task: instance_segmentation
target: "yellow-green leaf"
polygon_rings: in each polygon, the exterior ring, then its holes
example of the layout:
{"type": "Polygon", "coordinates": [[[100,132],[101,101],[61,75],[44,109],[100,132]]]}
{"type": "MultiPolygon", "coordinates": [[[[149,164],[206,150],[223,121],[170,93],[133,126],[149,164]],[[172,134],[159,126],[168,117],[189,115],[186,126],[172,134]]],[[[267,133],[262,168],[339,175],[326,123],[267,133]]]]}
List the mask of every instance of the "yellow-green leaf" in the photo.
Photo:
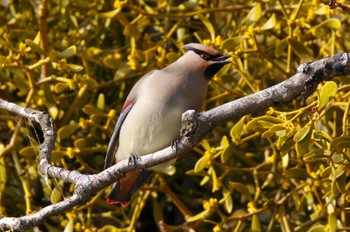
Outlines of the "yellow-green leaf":
{"type": "Polygon", "coordinates": [[[332,181],[331,184],[331,192],[334,197],[337,197],[340,193],[340,192],[337,185],[336,181],[332,181]]]}
{"type": "Polygon", "coordinates": [[[331,29],[339,29],[341,27],[341,23],[339,19],[333,18],[329,18],[331,19],[327,19],[323,21],[319,24],[316,26],[310,29],[313,30],[314,30],[321,27],[327,27],[331,29]]]}
{"type": "Polygon", "coordinates": [[[228,191],[225,187],[223,190],[223,194],[224,206],[226,210],[226,212],[230,214],[232,212],[233,206],[233,202],[232,197],[230,191],[228,191]]]}
{"type": "Polygon", "coordinates": [[[346,198],[345,198],[348,203],[350,203],[350,195],[346,195],[346,198]]]}
{"type": "Polygon", "coordinates": [[[33,41],[35,44],[39,44],[40,43],[41,35],[39,30],[37,34],[36,35],[36,36],[33,41]]]}
{"type": "Polygon", "coordinates": [[[244,39],[246,39],[246,36],[238,36],[234,37],[231,37],[223,41],[222,48],[223,49],[227,49],[225,50],[231,51],[235,50],[237,46],[241,44],[244,39]]]}
{"type": "Polygon", "coordinates": [[[112,18],[116,16],[121,10],[121,8],[117,8],[117,9],[111,11],[99,13],[98,16],[101,18],[112,18]]]}
{"type": "Polygon", "coordinates": [[[91,116],[91,120],[94,124],[99,125],[101,123],[101,119],[105,118],[105,115],[103,114],[94,114],[91,116]]]}
{"type": "Polygon", "coordinates": [[[62,151],[52,151],[51,157],[51,161],[54,162],[57,160],[61,159],[61,158],[66,156],[67,155],[66,152],[62,151]]]}
{"type": "Polygon", "coordinates": [[[41,55],[45,53],[44,52],[38,44],[37,44],[33,41],[29,39],[26,39],[25,41],[27,45],[31,48],[32,51],[37,53],[41,55]]]}
{"type": "Polygon", "coordinates": [[[262,190],[263,189],[269,185],[274,179],[274,174],[270,173],[269,173],[262,186],[262,190]]]}
{"type": "Polygon", "coordinates": [[[298,178],[305,179],[309,177],[309,174],[304,170],[306,169],[298,168],[291,168],[287,170],[286,170],[284,174],[285,174],[286,177],[291,178],[298,178]]]}
{"type": "Polygon", "coordinates": [[[48,111],[52,118],[55,119],[57,118],[59,111],[56,105],[48,103],[47,106],[48,104],[48,111]]]}
{"type": "Polygon", "coordinates": [[[350,136],[339,136],[341,137],[334,138],[331,143],[330,145],[331,149],[331,151],[338,150],[336,149],[350,148],[350,136]]]}
{"type": "Polygon", "coordinates": [[[332,166],[333,167],[332,170],[331,180],[334,180],[338,178],[344,174],[345,173],[345,169],[341,166],[339,166],[336,168],[332,166]]]}
{"type": "Polygon", "coordinates": [[[210,155],[207,153],[205,153],[196,163],[194,169],[195,173],[197,173],[201,171],[206,168],[210,160],[210,155]]]}
{"type": "Polygon", "coordinates": [[[129,65],[125,63],[121,63],[120,66],[117,71],[116,71],[113,79],[116,81],[123,80],[127,75],[127,74],[131,72],[130,66],[129,65]]]}
{"type": "Polygon", "coordinates": [[[234,148],[236,147],[232,144],[229,145],[229,146],[222,151],[221,156],[221,161],[222,163],[226,163],[231,157],[234,153],[234,148]]]}
{"type": "Polygon", "coordinates": [[[310,137],[312,136],[307,136],[306,139],[302,140],[302,141],[295,144],[296,154],[297,152],[297,158],[299,159],[303,157],[308,151],[308,150],[310,143],[310,137]]]}
{"type": "MultiPolygon", "coordinates": [[[[131,44],[133,39],[135,42],[138,41],[141,36],[141,32],[138,29],[137,25],[133,24],[129,22],[129,19],[126,14],[122,13],[119,12],[118,17],[115,18],[122,24],[123,28],[124,28],[123,33],[126,36],[131,36],[131,44]]],[[[132,55],[135,52],[131,52],[132,55]]]]}
{"type": "Polygon", "coordinates": [[[276,117],[268,116],[263,116],[255,118],[254,119],[247,123],[245,129],[248,131],[255,130],[258,128],[262,128],[267,129],[271,127],[275,124],[279,124],[284,123],[284,120],[280,119],[276,117]]]}
{"type": "Polygon", "coordinates": [[[337,218],[335,214],[333,213],[332,213],[328,215],[328,222],[329,228],[329,232],[336,232],[337,230],[337,218]]]}
{"type": "Polygon", "coordinates": [[[246,116],[243,117],[236,123],[235,124],[231,129],[230,131],[230,135],[234,143],[235,142],[237,144],[239,143],[241,136],[244,130],[243,129],[244,124],[246,116]]]}
{"type": "Polygon", "coordinates": [[[63,51],[58,55],[58,58],[68,58],[76,54],[77,50],[76,46],[74,45],[73,45],[69,47],[63,51]]]}
{"type": "Polygon", "coordinates": [[[205,219],[210,216],[211,212],[211,211],[212,210],[208,209],[206,210],[205,210],[201,212],[196,215],[190,217],[185,220],[188,222],[192,222],[205,219]]]}
{"type": "Polygon", "coordinates": [[[97,104],[97,108],[103,110],[105,107],[105,97],[103,93],[101,93],[98,95],[97,104]]]}
{"type": "Polygon", "coordinates": [[[176,172],[176,167],[174,165],[170,165],[162,169],[162,172],[167,175],[170,176],[174,175],[176,172]]]}
{"type": "Polygon", "coordinates": [[[74,141],[74,146],[78,148],[80,150],[81,150],[86,147],[86,140],[85,138],[81,138],[74,141]]]}
{"type": "Polygon", "coordinates": [[[310,133],[311,127],[308,125],[305,126],[298,131],[294,136],[293,138],[294,142],[300,142],[310,133]]]}
{"type": "Polygon", "coordinates": [[[66,65],[65,63],[65,67],[69,70],[75,72],[79,72],[83,70],[83,66],[74,64],[67,63],[66,65]]]}
{"type": "Polygon", "coordinates": [[[58,131],[58,133],[57,133],[60,139],[64,139],[69,137],[81,126],[78,124],[71,124],[73,125],[68,125],[61,127],[58,131]]]}
{"type": "Polygon", "coordinates": [[[274,28],[276,24],[276,18],[275,14],[272,14],[272,15],[269,19],[261,28],[261,30],[269,30],[274,28]]]}
{"type": "Polygon", "coordinates": [[[311,57],[308,51],[304,45],[301,42],[291,38],[290,38],[288,39],[287,40],[288,44],[289,44],[294,52],[302,61],[306,61],[311,59],[311,57]]]}
{"type": "Polygon", "coordinates": [[[77,18],[73,15],[71,14],[69,14],[69,19],[70,19],[73,26],[77,29],[79,29],[79,26],[77,18]]]}
{"type": "MultiPolygon", "coordinates": [[[[5,156],[0,156],[0,199],[2,199],[4,189],[5,189],[7,179],[7,175],[5,161],[5,156]]],[[[4,148],[4,146],[1,142],[0,147],[3,148],[4,148]]]]}
{"type": "Polygon", "coordinates": [[[281,129],[283,130],[279,130],[275,131],[275,135],[278,137],[285,137],[287,134],[287,130],[285,129],[281,129]]]}
{"type": "Polygon", "coordinates": [[[115,226],[110,225],[107,225],[103,226],[100,230],[100,232],[119,232],[118,228],[117,230],[115,226]]]}
{"type": "Polygon", "coordinates": [[[99,114],[103,113],[100,109],[91,105],[85,105],[83,108],[83,112],[89,115],[98,114],[99,114]]]}
{"type": "Polygon", "coordinates": [[[338,88],[336,83],[332,81],[328,81],[330,82],[326,82],[326,83],[322,88],[319,95],[318,104],[318,109],[320,110],[327,105],[330,101],[335,95],[337,92],[337,88],[338,88]]]}
{"type": "Polygon", "coordinates": [[[166,54],[166,58],[169,63],[173,63],[174,62],[179,58],[179,54],[174,52],[169,52],[166,54]]]}
{"type": "Polygon", "coordinates": [[[325,225],[317,224],[313,226],[306,232],[324,232],[326,230],[326,226],[325,225]]]}
{"type": "Polygon", "coordinates": [[[220,144],[222,149],[223,149],[227,148],[230,144],[230,143],[226,135],[224,135],[221,140],[221,143],[220,144]]]}
{"type": "Polygon", "coordinates": [[[236,190],[246,197],[250,202],[252,199],[251,195],[247,186],[238,182],[231,182],[230,180],[229,185],[230,187],[236,190]]]}
{"type": "Polygon", "coordinates": [[[343,162],[344,158],[343,154],[341,153],[335,152],[332,156],[332,161],[336,164],[341,164],[343,162]]]}
{"type": "Polygon", "coordinates": [[[211,149],[211,147],[208,141],[209,140],[203,139],[200,143],[200,144],[206,151],[210,151],[211,149]]]}
{"type": "Polygon", "coordinates": [[[338,189],[341,193],[345,193],[346,191],[346,174],[344,171],[341,176],[340,174],[339,178],[338,176],[337,179],[335,181],[338,189]]]}
{"type": "Polygon", "coordinates": [[[324,4],[320,5],[322,4],[318,5],[319,6],[315,9],[314,14],[319,15],[329,15],[330,12],[334,10],[333,9],[329,9],[331,8],[326,4],[324,4]]]}
{"type": "Polygon", "coordinates": [[[57,83],[56,85],[55,83],[54,89],[56,93],[60,93],[62,92],[70,86],[66,83],[57,83]]]}
{"type": "Polygon", "coordinates": [[[209,19],[204,16],[200,14],[198,15],[200,19],[204,25],[207,29],[210,35],[211,39],[211,41],[215,41],[215,30],[212,24],[209,19]]]}
{"type": "Polygon", "coordinates": [[[282,156],[286,154],[290,151],[292,147],[295,143],[292,138],[282,137],[284,138],[279,138],[277,146],[279,149],[282,156]]]}
{"type": "Polygon", "coordinates": [[[278,43],[275,49],[275,55],[278,57],[284,54],[285,54],[285,52],[288,46],[287,40],[285,39],[284,39],[279,42],[278,43]]]}
{"type": "Polygon", "coordinates": [[[35,145],[31,145],[33,146],[29,146],[22,148],[19,152],[19,154],[24,157],[32,158],[38,156],[40,149],[40,147],[35,145]]]}
{"type": "MultiPolygon", "coordinates": [[[[276,132],[281,131],[284,131],[285,133],[286,130],[284,126],[280,124],[277,124],[272,126],[261,135],[262,138],[268,138],[276,134],[276,132]]],[[[283,132],[279,132],[281,133],[283,132]]]]}
{"type": "Polygon", "coordinates": [[[184,2],[179,5],[179,9],[182,11],[191,11],[196,9],[196,8],[199,4],[199,2],[197,1],[181,1],[184,2]]]}
{"type": "Polygon", "coordinates": [[[64,232],[73,232],[74,230],[74,219],[72,218],[70,218],[69,221],[65,227],[64,232]]]}
{"type": "Polygon", "coordinates": [[[14,78],[14,83],[15,83],[17,88],[21,90],[21,92],[20,96],[26,95],[29,90],[29,85],[27,84],[29,84],[26,78],[24,77],[26,76],[20,75],[15,75],[14,78]]]}
{"type": "Polygon", "coordinates": [[[108,68],[115,69],[119,69],[123,63],[122,62],[121,60],[112,55],[107,55],[107,56],[103,58],[103,62],[108,68]]]}
{"type": "Polygon", "coordinates": [[[54,187],[51,193],[50,200],[51,198],[51,203],[54,204],[59,202],[62,198],[62,193],[60,187],[56,187],[58,186],[54,187]]]}
{"type": "Polygon", "coordinates": [[[284,169],[288,167],[289,163],[289,154],[286,154],[282,156],[282,166],[284,169]]]}
{"type": "Polygon", "coordinates": [[[261,228],[261,226],[259,216],[258,214],[253,214],[252,217],[251,231],[254,232],[258,232],[262,231],[261,228]]]}
{"type": "Polygon", "coordinates": [[[344,141],[340,142],[337,144],[337,148],[342,149],[346,149],[350,148],[350,140],[348,141],[344,141]]]}
{"type": "Polygon", "coordinates": [[[216,173],[214,168],[212,167],[210,167],[208,171],[209,173],[210,171],[212,182],[212,192],[214,192],[218,190],[219,190],[219,185],[216,173]]]}
{"type": "Polygon", "coordinates": [[[205,176],[204,176],[200,183],[200,186],[202,186],[206,184],[210,179],[211,178],[207,175],[205,176]]]}
{"type": "Polygon", "coordinates": [[[315,138],[319,139],[323,139],[328,141],[329,142],[333,141],[332,140],[332,137],[327,133],[325,131],[319,130],[315,130],[313,131],[315,138]]]}
{"type": "Polygon", "coordinates": [[[331,166],[326,167],[323,171],[322,171],[320,176],[323,178],[330,176],[332,171],[331,166]]]}
{"type": "Polygon", "coordinates": [[[246,18],[247,18],[248,23],[253,23],[257,22],[260,18],[262,14],[262,10],[261,5],[260,3],[257,3],[249,12],[246,18]]]}
{"type": "Polygon", "coordinates": [[[99,84],[96,80],[92,78],[89,78],[85,80],[85,82],[88,86],[93,87],[93,88],[98,86],[99,84]]]}

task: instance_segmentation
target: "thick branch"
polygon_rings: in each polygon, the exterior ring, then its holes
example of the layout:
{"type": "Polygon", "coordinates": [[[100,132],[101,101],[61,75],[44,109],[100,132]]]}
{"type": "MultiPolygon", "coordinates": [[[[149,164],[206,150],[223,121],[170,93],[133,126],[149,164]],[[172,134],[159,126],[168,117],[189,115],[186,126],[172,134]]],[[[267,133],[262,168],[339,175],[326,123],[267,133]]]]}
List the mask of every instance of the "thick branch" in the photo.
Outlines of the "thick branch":
{"type": "Polygon", "coordinates": [[[76,185],[75,189],[72,197],[64,201],[48,206],[33,214],[17,218],[9,217],[0,219],[0,230],[7,230],[20,231],[42,223],[50,216],[55,215],[71,209],[75,206],[83,204],[93,194],[122,177],[124,173],[134,170],[148,168],[175,158],[197,145],[204,136],[210,132],[213,128],[230,120],[236,120],[245,115],[260,112],[272,106],[289,102],[299,96],[307,96],[312,93],[320,82],[328,80],[336,76],[349,75],[350,71],[349,53],[343,53],[329,58],[325,58],[314,62],[301,65],[298,69],[298,73],[289,79],[279,84],[259,92],[225,104],[205,112],[198,114],[191,109],[183,114],[183,128],[181,131],[182,136],[180,140],[175,143],[176,149],[172,146],[166,148],[155,153],[143,156],[138,159],[136,164],[132,164],[125,160],[95,175],[84,175],[76,171],[71,171],[56,167],[50,165],[50,155],[54,145],[55,135],[53,128],[52,121],[49,115],[35,110],[24,108],[0,99],[0,108],[14,113],[27,118],[40,124],[44,135],[44,140],[40,150],[40,163],[38,169],[40,172],[50,177],[54,177],[76,185]]]}
{"type": "Polygon", "coordinates": [[[232,120],[236,120],[247,114],[252,114],[261,112],[269,107],[287,103],[299,96],[307,97],[314,92],[320,82],[329,80],[336,76],[349,75],[350,73],[350,60],[349,62],[350,53],[342,53],[331,57],[325,58],[312,62],[304,63],[298,67],[298,73],[292,76],[291,78],[276,85],[261,91],[227,103],[202,113],[202,115],[210,120],[211,124],[215,127],[228,121],[232,120]]]}

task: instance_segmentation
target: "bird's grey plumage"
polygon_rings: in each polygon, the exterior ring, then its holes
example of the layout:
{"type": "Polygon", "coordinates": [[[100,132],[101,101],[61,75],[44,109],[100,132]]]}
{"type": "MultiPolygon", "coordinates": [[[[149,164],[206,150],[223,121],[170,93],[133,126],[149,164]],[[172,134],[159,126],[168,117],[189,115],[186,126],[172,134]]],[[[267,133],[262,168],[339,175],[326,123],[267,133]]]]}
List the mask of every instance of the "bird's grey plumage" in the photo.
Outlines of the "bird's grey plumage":
{"type": "MultiPolygon", "coordinates": [[[[116,155],[116,162],[129,158],[134,155],[145,155],[162,149],[168,146],[180,136],[181,120],[182,113],[189,109],[200,110],[206,94],[209,79],[229,61],[224,61],[230,56],[221,54],[214,49],[201,44],[196,44],[192,43],[183,47],[187,52],[176,61],[161,70],[154,71],[146,75],[139,80],[132,89],[127,98],[120,116],[117,123],[111,140],[108,149],[105,164],[106,168],[111,166],[112,157],[116,155]],[[119,140],[119,146],[117,152],[115,152],[118,138],[119,140]]],[[[128,204],[132,193],[137,190],[150,175],[150,171],[134,171],[126,174],[126,178],[122,179],[114,185],[111,194],[108,199],[109,203],[117,203],[128,204]]],[[[173,161],[165,163],[156,166],[151,169],[162,172],[167,172],[173,161]]]]}

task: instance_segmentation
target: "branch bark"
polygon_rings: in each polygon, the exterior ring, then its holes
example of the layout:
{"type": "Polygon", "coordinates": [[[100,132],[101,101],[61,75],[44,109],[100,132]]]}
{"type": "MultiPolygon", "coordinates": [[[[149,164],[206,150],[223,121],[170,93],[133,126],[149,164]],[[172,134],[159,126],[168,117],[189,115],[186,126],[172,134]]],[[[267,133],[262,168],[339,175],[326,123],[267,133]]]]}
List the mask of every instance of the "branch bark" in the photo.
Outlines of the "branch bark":
{"type": "Polygon", "coordinates": [[[97,174],[92,175],[82,174],[76,171],[72,171],[50,165],[50,156],[53,149],[56,136],[54,131],[51,117],[46,113],[31,109],[25,108],[9,102],[0,99],[0,108],[11,112],[35,122],[39,123],[44,135],[44,142],[41,144],[39,156],[40,160],[38,167],[39,172],[47,176],[64,180],[65,182],[74,183],[75,187],[72,197],[61,202],[46,207],[33,214],[16,218],[14,217],[6,217],[0,218],[0,230],[22,231],[29,228],[43,223],[48,217],[59,214],[71,209],[75,206],[84,204],[89,198],[93,194],[123,177],[124,174],[132,170],[149,168],[178,157],[198,144],[204,136],[217,126],[232,120],[236,120],[245,115],[260,112],[269,107],[281,104],[285,104],[300,96],[306,97],[314,92],[320,82],[329,80],[336,76],[350,75],[350,53],[343,53],[330,57],[300,65],[296,74],[289,79],[281,83],[259,92],[222,105],[202,113],[197,113],[192,110],[185,112],[182,117],[183,125],[181,132],[182,137],[175,143],[176,149],[172,145],[160,151],[140,157],[136,163],[125,160],[97,174]]]}

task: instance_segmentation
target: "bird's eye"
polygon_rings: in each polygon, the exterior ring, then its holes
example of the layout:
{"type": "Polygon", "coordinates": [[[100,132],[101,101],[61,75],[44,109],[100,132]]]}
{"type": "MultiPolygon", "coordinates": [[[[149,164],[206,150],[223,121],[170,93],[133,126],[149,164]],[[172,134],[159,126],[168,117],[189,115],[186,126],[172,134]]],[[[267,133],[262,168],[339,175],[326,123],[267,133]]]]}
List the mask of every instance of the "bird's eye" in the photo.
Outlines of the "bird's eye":
{"type": "Polygon", "coordinates": [[[200,58],[201,58],[205,60],[209,59],[210,57],[210,55],[206,53],[201,53],[199,54],[200,58]]]}

